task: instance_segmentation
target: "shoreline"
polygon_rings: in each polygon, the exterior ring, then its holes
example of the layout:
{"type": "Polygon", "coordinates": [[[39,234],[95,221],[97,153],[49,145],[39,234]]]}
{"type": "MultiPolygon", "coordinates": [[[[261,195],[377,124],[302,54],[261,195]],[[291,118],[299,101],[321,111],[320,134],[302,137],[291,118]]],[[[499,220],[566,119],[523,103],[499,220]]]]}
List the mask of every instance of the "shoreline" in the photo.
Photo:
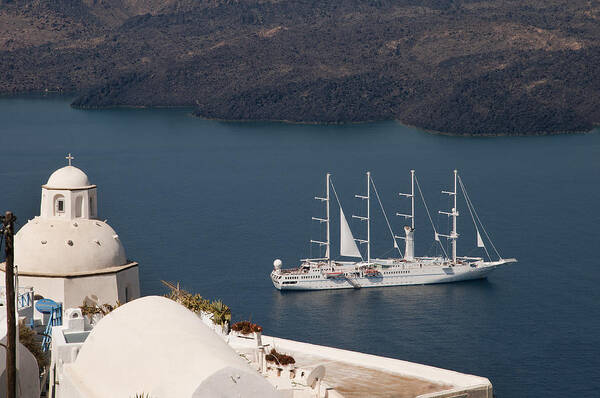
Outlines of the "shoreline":
{"type": "Polygon", "coordinates": [[[457,137],[516,137],[539,136],[562,135],[579,135],[596,133],[596,130],[600,129],[600,125],[592,127],[590,130],[584,131],[579,130],[567,131],[545,132],[517,133],[456,133],[433,130],[406,123],[399,119],[388,119],[340,122],[295,121],[272,119],[234,119],[212,118],[192,113],[192,116],[202,119],[207,120],[231,123],[279,123],[297,125],[316,125],[333,126],[354,125],[370,123],[387,122],[392,121],[403,126],[415,129],[421,132],[430,134],[457,137]]]}
{"type": "Polygon", "coordinates": [[[459,133],[435,130],[429,129],[404,122],[399,119],[375,119],[356,121],[326,122],[320,121],[298,121],[282,119],[234,119],[207,117],[196,113],[198,108],[193,105],[121,105],[97,106],[85,106],[73,105],[73,102],[77,95],[75,92],[29,92],[27,93],[5,94],[0,94],[0,98],[10,99],[45,98],[71,98],[69,106],[74,109],[92,111],[97,111],[115,109],[159,109],[190,110],[189,115],[196,118],[212,121],[228,123],[278,123],[294,125],[314,125],[333,126],[354,125],[392,121],[403,126],[415,129],[421,132],[436,135],[455,137],[466,137],[464,138],[477,137],[487,138],[496,137],[522,137],[539,136],[562,135],[580,135],[597,133],[600,125],[596,125],[589,130],[585,130],[538,132],[502,133],[459,133]]]}
{"type": "Polygon", "coordinates": [[[489,138],[498,137],[524,137],[543,136],[566,135],[576,135],[593,134],[599,132],[600,125],[592,127],[590,130],[584,131],[579,130],[567,131],[543,132],[517,133],[456,133],[433,130],[428,129],[405,123],[398,119],[393,119],[398,123],[404,126],[413,128],[423,132],[435,135],[470,138],[475,137],[489,138]]]}

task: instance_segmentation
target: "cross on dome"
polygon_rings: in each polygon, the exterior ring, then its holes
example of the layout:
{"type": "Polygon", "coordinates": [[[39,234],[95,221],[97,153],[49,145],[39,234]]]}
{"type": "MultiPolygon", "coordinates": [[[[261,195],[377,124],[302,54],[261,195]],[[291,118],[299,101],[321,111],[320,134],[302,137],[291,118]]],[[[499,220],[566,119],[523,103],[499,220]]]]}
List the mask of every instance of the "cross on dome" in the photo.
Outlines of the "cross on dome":
{"type": "Polygon", "coordinates": [[[89,180],[87,175],[80,169],[72,165],[73,156],[70,153],[64,158],[68,160],[68,165],[56,170],[50,177],[47,182],[43,187],[51,189],[92,189],[96,188],[89,180]]]}

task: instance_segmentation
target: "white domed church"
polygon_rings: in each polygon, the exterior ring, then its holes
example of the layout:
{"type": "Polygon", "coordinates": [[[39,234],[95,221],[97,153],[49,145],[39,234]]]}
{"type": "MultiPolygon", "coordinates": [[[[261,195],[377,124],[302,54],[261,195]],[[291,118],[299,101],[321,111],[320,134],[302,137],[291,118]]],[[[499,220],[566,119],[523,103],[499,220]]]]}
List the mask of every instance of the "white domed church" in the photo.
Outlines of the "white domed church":
{"type": "MultiPolygon", "coordinates": [[[[118,301],[124,303],[140,296],[138,268],[138,264],[127,259],[124,247],[117,234],[107,223],[98,219],[97,187],[90,182],[87,175],[80,169],[71,165],[72,156],[68,155],[69,165],[55,171],[42,188],[40,215],[31,220],[19,230],[15,236],[15,250],[14,261],[18,269],[20,286],[32,286],[36,294],[63,303],[63,308],[80,306],[86,300],[101,304],[107,303],[113,305],[118,301]]],[[[0,267],[4,273],[4,263],[0,267]]]]}

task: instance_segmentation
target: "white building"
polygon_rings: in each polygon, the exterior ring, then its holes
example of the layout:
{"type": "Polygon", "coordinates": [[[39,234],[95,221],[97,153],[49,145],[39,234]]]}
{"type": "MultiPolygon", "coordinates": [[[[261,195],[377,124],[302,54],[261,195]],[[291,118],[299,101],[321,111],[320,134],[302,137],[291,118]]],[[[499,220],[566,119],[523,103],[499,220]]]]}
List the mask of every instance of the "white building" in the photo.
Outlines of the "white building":
{"type": "MultiPolygon", "coordinates": [[[[118,301],[124,303],[140,296],[138,269],[138,263],[127,259],[124,248],[116,232],[105,222],[98,219],[97,187],[90,182],[87,175],[81,170],[71,165],[71,156],[69,156],[69,165],[55,171],[42,187],[40,215],[29,221],[18,232],[15,237],[15,264],[18,268],[20,286],[32,286],[36,294],[63,303],[63,308],[80,306],[86,300],[100,304],[107,303],[113,305],[118,301]]],[[[4,264],[0,264],[2,285],[4,280],[4,264]]]]}
{"type": "MultiPolygon", "coordinates": [[[[40,389],[38,363],[32,353],[23,345],[19,342],[17,356],[18,360],[17,379],[17,389],[19,398],[40,398],[40,389]]],[[[0,397],[4,397],[7,389],[6,360],[6,349],[2,347],[0,350],[0,397]]],[[[0,344],[6,345],[7,326],[6,317],[6,306],[0,306],[0,344]]]]}
{"type": "Polygon", "coordinates": [[[149,296],[131,302],[116,309],[98,322],[91,332],[85,330],[80,310],[67,310],[65,324],[60,327],[54,327],[52,333],[51,391],[58,398],[91,398],[147,396],[161,398],[227,398],[232,397],[283,398],[267,380],[258,373],[220,337],[195,314],[176,302],[163,297],[149,296]]]}
{"type": "Polygon", "coordinates": [[[489,379],[400,360],[262,335],[258,333],[247,335],[235,332],[225,335],[217,333],[206,324],[207,320],[175,302],[163,297],[150,296],[135,300],[116,309],[98,321],[92,329],[88,328],[79,308],[65,310],[65,324],[52,328],[52,361],[50,367],[50,395],[57,398],[132,397],[139,396],[157,398],[322,398],[378,397],[397,396],[419,398],[493,398],[493,389],[489,379]],[[292,355],[296,362],[292,365],[282,365],[268,360],[265,354],[273,348],[280,352],[292,355]]]}

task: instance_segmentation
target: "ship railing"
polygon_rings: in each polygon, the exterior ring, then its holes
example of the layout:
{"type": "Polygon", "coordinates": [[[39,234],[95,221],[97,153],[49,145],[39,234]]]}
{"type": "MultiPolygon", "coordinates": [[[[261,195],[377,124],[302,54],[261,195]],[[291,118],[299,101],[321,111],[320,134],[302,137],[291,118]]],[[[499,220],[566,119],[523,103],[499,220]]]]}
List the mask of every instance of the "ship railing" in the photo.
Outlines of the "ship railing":
{"type": "Polygon", "coordinates": [[[278,271],[282,274],[289,274],[300,273],[295,269],[281,269],[278,271]]]}
{"type": "Polygon", "coordinates": [[[329,260],[326,258],[304,258],[306,259],[301,259],[302,265],[327,265],[329,260]]]}

